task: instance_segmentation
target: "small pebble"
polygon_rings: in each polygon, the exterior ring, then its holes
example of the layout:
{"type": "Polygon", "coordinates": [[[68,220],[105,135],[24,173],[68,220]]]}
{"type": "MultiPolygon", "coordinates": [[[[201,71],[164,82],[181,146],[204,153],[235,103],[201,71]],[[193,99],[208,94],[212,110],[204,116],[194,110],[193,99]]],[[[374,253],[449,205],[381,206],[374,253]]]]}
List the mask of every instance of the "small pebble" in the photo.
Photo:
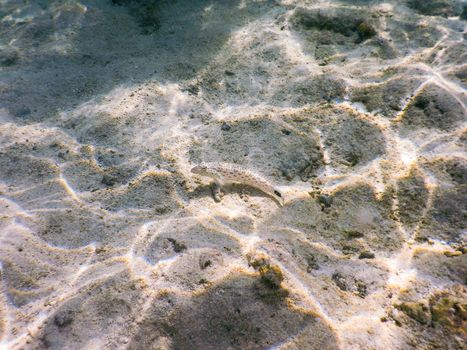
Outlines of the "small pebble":
{"type": "Polygon", "coordinates": [[[228,124],[224,122],[223,124],[222,122],[221,129],[223,131],[229,131],[231,128],[232,127],[228,124]]]}
{"type": "Polygon", "coordinates": [[[319,194],[318,200],[321,205],[327,208],[329,208],[331,206],[332,202],[332,197],[331,197],[327,195],[321,194],[320,196],[319,194]]]}
{"type": "Polygon", "coordinates": [[[346,231],[347,234],[349,239],[356,238],[360,238],[364,236],[364,234],[363,233],[358,231],[350,230],[351,231],[346,231]]]}
{"type": "Polygon", "coordinates": [[[365,252],[361,252],[359,256],[359,259],[373,259],[375,258],[375,254],[371,252],[367,251],[363,251],[365,252]]]}

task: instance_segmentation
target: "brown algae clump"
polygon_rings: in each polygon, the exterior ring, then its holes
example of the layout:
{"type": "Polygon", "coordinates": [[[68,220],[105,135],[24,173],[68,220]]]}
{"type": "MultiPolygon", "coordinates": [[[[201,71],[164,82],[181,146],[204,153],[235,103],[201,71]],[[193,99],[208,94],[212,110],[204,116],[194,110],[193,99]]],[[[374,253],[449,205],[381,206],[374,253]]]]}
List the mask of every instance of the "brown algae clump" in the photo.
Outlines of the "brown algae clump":
{"type": "Polygon", "coordinates": [[[289,294],[288,290],[284,288],[281,284],[284,279],[284,276],[279,266],[272,264],[268,258],[264,256],[258,256],[253,258],[249,258],[249,265],[259,272],[260,276],[261,285],[265,287],[261,294],[265,297],[274,297],[274,299],[281,299],[289,294]]]}

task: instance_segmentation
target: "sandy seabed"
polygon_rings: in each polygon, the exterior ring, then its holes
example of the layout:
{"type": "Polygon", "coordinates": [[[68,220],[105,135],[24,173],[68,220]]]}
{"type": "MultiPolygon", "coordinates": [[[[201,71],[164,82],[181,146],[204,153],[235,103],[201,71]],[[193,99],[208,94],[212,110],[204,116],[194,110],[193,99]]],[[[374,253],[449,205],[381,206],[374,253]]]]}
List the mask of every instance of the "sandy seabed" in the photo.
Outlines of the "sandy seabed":
{"type": "Polygon", "coordinates": [[[392,349],[463,349],[467,340],[466,177],[466,106],[467,53],[465,40],[467,10],[465,1],[278,0],[172,1],[93,0],[4,0],[0,2],[0,349],[6,349],[392,349]],[[282,207],[261,191],[239,184],[228,187],[220,203],[213,200],[209,179],[190,173],[191,167],[204,161],[236,163],[269,179],[287,196],[282,207]]]}

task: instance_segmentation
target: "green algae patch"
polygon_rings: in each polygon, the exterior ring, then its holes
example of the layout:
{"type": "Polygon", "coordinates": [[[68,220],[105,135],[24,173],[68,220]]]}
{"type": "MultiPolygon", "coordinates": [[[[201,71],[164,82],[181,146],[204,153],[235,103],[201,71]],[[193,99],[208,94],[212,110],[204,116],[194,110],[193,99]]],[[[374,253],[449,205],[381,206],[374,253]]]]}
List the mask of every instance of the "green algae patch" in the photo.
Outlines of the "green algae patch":
{"type": "Polygon", "coordinates": [[[364,21],[362,21],[357,27],[357,32],[360,40],[364,40],[374,36],[377,33],[373,26],[371,26],[368,22],[364,21]]]}
{"type": "Polygon", "coordinates": [[[428,306],[425,303],[421,302],[412,303],[408,302],[403,302],[403,303],[395,305],[395,308],[403,312],[408,316],[413,319],[423,324],[428,324],[431,318],[428,306]]]}
{"type": "Polygon", "coordinates": [[[431,310],[433,323],[438,323],[450,327],[461,327],[463,323],[467,321],[467,303],[460,300],[456,298],[450,297],[443,297],[431,306],[431,310]]]}

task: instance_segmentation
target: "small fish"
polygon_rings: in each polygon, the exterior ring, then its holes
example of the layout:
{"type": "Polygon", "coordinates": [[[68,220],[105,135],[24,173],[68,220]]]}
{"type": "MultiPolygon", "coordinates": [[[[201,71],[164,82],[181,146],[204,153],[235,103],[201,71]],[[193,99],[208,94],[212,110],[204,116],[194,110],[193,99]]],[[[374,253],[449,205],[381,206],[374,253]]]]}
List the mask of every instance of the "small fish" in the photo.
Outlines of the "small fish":
{"type": "Polygon", "coordinates": [[[284,196],[280,191],[267,180],[259,175],[254,173],[235,164],[223,163],[202,163],[191,168],[192,173],[212,178],[215,182],[215,186],[213,190],[213,196],[216,201],[220,201],[220,187],[227,184],[236,183],[247,185],[258,189],[274,198],[281,206],[284,204],[284,196]]]}

